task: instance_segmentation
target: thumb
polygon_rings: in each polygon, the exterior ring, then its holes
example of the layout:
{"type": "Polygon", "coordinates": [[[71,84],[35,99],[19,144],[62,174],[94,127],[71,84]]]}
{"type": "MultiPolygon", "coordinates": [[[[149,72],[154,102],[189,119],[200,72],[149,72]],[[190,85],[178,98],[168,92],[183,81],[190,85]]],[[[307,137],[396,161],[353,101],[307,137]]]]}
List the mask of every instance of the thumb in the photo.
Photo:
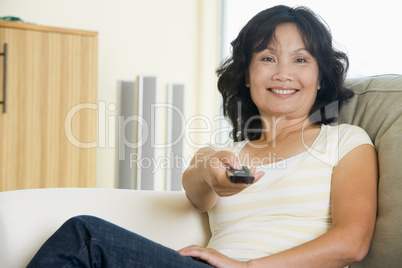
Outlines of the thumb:
{"type": "Polygon", "coordinates": [[[257,172],[255,167],[250,167],[250,171],[253,175],[255,179],[254,182],[254,183],[256,182],[265,175],[264,171],[259,171],[257,172]]]}

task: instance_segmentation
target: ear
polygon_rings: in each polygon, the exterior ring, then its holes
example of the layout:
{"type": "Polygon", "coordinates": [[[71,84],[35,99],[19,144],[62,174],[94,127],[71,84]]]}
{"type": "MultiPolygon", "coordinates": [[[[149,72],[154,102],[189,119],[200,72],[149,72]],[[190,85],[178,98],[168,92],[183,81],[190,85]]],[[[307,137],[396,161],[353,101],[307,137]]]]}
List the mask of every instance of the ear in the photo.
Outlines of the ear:
{"type": "Polygon", "coordinates": [[[320,70],[319,73],[319,74],[317,78],[317,90],[320,90],[321,88],[321,81],[322,75],[320,70]]]}
{"type": "Polygon", "coordinates": [[[248,89],[250,86],[249,72],[247,71],[246,70],[245,77],[245,83],[246,81],[245,85],[248,89]]]}

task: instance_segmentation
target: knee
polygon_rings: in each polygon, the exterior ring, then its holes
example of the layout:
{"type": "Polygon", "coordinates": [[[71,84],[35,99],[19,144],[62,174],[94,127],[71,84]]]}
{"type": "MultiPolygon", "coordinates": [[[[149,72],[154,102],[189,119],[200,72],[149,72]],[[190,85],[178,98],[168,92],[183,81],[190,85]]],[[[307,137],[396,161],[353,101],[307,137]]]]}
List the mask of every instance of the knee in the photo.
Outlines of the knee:
{"type": "Polygon", "coordinates": [[[80,216],[75,216],[68,219],[65,223],[65,224],[70,225],[78,225],[85,224],[89,222],[93,221],[93,219],[97,219],[96,217],[88,215],[78,215],[80,216]]]}
{"type": "Polygon", "coordinates": [[[55,235],[63,238],[64,239],[73,239],[77,238],[80,240],[85,241],[93,237],[96,229],[97,222],[102,220],[94,216],[84,215],[76,216],[69,219],[56,231],[55,235]]]}
{"type": "Polygon", "coordinates": [[[78,215],[80,216],[75,216],[67,220],[60,228],[60,229],[65,230],[77,231],[78,230],[85,230],[92,229],[91,226],[93,226],[95,222],[101,221],[102,220],[98,218],[93,216],[85,215],[78,215]]]}
{"type": "Polygon", "coordinates": [[[97,217],[89,215],[80,215],[72,217],[65,222],[79,223],[77,224],[85,223],[89,223],[99,221],[101,221],[101,219],[97,217]]]}
{"type": "Polygon", "coordinates": [[[94,230],[100,228],[109,224],[109,222],[100,218],[94,216],[86,215],[78,215],[80,216],[75,216],[69,219],[65,222],[65,225],[72,226],[88,228],[94,230]]]}

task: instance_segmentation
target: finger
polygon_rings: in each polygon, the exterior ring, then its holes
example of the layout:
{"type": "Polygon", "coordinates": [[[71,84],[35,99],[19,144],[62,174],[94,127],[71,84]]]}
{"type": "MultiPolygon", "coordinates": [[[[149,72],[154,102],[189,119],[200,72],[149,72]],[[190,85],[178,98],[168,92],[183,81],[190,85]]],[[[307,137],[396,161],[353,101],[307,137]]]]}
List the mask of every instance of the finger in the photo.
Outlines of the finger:
{"type": "Polygon", "coordinates": [[[255,167],[250,167],[249,169],[252,174],[254,175],[261,174],[266,174],[262,171],[258,171],[257,173],[257,168],[255,167]]]}
{"type": "Polygon", "coordinates": [[[186,256],[199,257],[201,254],[203,250],[205,250],[206,249],[199,246],[193,245],[192,245],[190,246],[189,246],[179,250],[178,251],[182,256],[186,256]]]}
{"type": "Polygon", "coordinates": [[[192,245],[185,247],[177,251],[180,252],[189,251],[198,249],[202,249],[202,247],[197,245],[192,245]]]}
{"type": "Polygon", "coordinates": [[[256,172],[254,175],[255,178],[254,183],[260,180],[265,174],[263,171],[258,171],[260,172],[256,172]]]}
{"type": "Polygon", "coordinates": [[[254,181],[253,183],[257,182],[260,178],[261,178],[266,174],[262,171],[260,171],[256,172],[256,168],[254,167],[250,167],[250,171],[253,175],[254,177],[254,181]]]}

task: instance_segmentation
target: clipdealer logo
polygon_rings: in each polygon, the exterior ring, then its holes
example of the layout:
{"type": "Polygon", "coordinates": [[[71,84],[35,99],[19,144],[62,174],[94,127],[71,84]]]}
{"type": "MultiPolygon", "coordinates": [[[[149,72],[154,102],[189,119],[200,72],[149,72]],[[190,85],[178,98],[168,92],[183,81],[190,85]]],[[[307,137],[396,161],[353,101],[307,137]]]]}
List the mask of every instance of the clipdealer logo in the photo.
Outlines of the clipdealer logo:
{"type": "MultiPolygon", "coordinates": [[[[200,148],[205,146],[205,143],[199,144],[191,136],[195,134],[202,135],[207,135],[207,139],[218,148],[226,148],[231,142],[229,136],[222,142],[218,144],[217,139],[218,135],[231,133],[232,128],[227,123],[226,126],[213,131],[213,123],[222,120],[227,122],[223,115],[215,116],[212,120],[205,116],[201,115],[196,115],[187,119],[182,111],[173,105],[164,103],[151,105],[151,119],[149,123],[141,115],[134,115],[127,117],[115,115],[116,105],[112,103],[108,105],[103,100],[97,104],[93,103],[81,103],[71,108],[65,116],[64,129],[66,137],[71,144],[79,148],[89,149],[92,148],[115,148],[118,143],[118,156],[119,160],[126,160],[126,149],[138,149],[148,142],[148,146],[155,149],[163,149],[170,148],[179,142],[183,140],[190,146],[194,148],[200,148]],[[162,143],[157,143],[155,138],[156,130],[155,132],[156,111],[159,109],[171,110],[178,114],[182,124],[182,128],[179,135],[172,140],[162,143]],[[86,109],[97,111],[98,117],[98,136],[96,141],[84,142],[77,139],[73,132],[72,123],[76,114],[86,109]],[[133,137],[126,137],[126,129],[133,126],[134,123],[138,129],[136,139],[133,137]],[[116,135],[119,141],[116,144],[116,135]],[[198,127],[194,126],[198,123],[198,127]]],[[[324,113],[327,118],[337,118],[339,114],[338,105],[338,101],[328,105],[310,116],[309,121],[313,123],[324,113]]],[[[325,162],[329,163],[333,162],[333,155],[325,154],[330,149],[324,146],[318,150],[306,144],[304,140],[304,136],[302,133],[302,142],[306,150],[311,155],[325,162]]],[[[131,162],[141,163],[141,165],[150,165],[151,160],[153,164],[156,160],[152,159],[147,160],[140,159],[139,155],[133,154],[129,157],[131,162]]],[[[268,131],[276,132],[276,124],[285,119],[284,117],[278,117],[268,131]]],[[[169,162],[166,159],[171,159],[171,156],[167,156],[161,163],[169,162]]],[[[281,158],[281,155],[275,155],[275,158],[281,158]]],[[[179,163],[188,162],[188,160],[183,160],[179,163]]],[[[256,131],[252,129],[246,129],[246,131],[256,131]]],[[[257,120],[254,117],[248,120],[257,120]]],[[[331,135],[337,139],[340,137],[331,135]]],[[[241,102],[238,109],[241,109],[241,102]]],[[[272,146],[276,146],[275,142],[272,146]]]]}
{"type": "Polygon", "coordinates": [[[81,103],[71,108],[65,116],[64,125],[65,136],[71,144],[79,148],[83,148],[87,149],[99,147],[100,148],[116,148],[116,137],[118,137],[118,149],[123,151],[119,153],[119,158],[123,156],[125,148],[137,149],[150,142],[152,148],[159,149],[165,149],[175,145],[183,140],[190,146],[194,148],[202,148],[206,143],[199,144],[194,137],[195,134],[207,136],[210,142],[215,143],[219,134],[230,133],[231,127],[223,127],[213,131],[213,124],[226,120],[222,115],[216,116],[211,119],[203,115],[195,115],[187,118],[179,108],[173,105],[164,103],[156,104],[152,104],[150,108],[151,114],[151,118],[149,122],[140,115],[134,115],[127,117],[115,115],[116,105],[112,104],[107,105],[105,101],[101,101],[97,104],[93,103],[81,103]],[[74,116],[86,109],[97,111],[98,117],[98,135],[97,140],[89,142],[84,142],[80,140],[74,135],[72,126],[73,124],[74,116]],[[156,132],[156,112],[163,109],[166,111],[170,110],[178,115],[182,127],[178,136],[169,141],[157,143],[155,138],[156,132]],[[137,129],[136,134],[138,134],[135,141],[133,137],[126,137],[126,131],[128,127],[132,127],[134,123],[137,129]]]}

